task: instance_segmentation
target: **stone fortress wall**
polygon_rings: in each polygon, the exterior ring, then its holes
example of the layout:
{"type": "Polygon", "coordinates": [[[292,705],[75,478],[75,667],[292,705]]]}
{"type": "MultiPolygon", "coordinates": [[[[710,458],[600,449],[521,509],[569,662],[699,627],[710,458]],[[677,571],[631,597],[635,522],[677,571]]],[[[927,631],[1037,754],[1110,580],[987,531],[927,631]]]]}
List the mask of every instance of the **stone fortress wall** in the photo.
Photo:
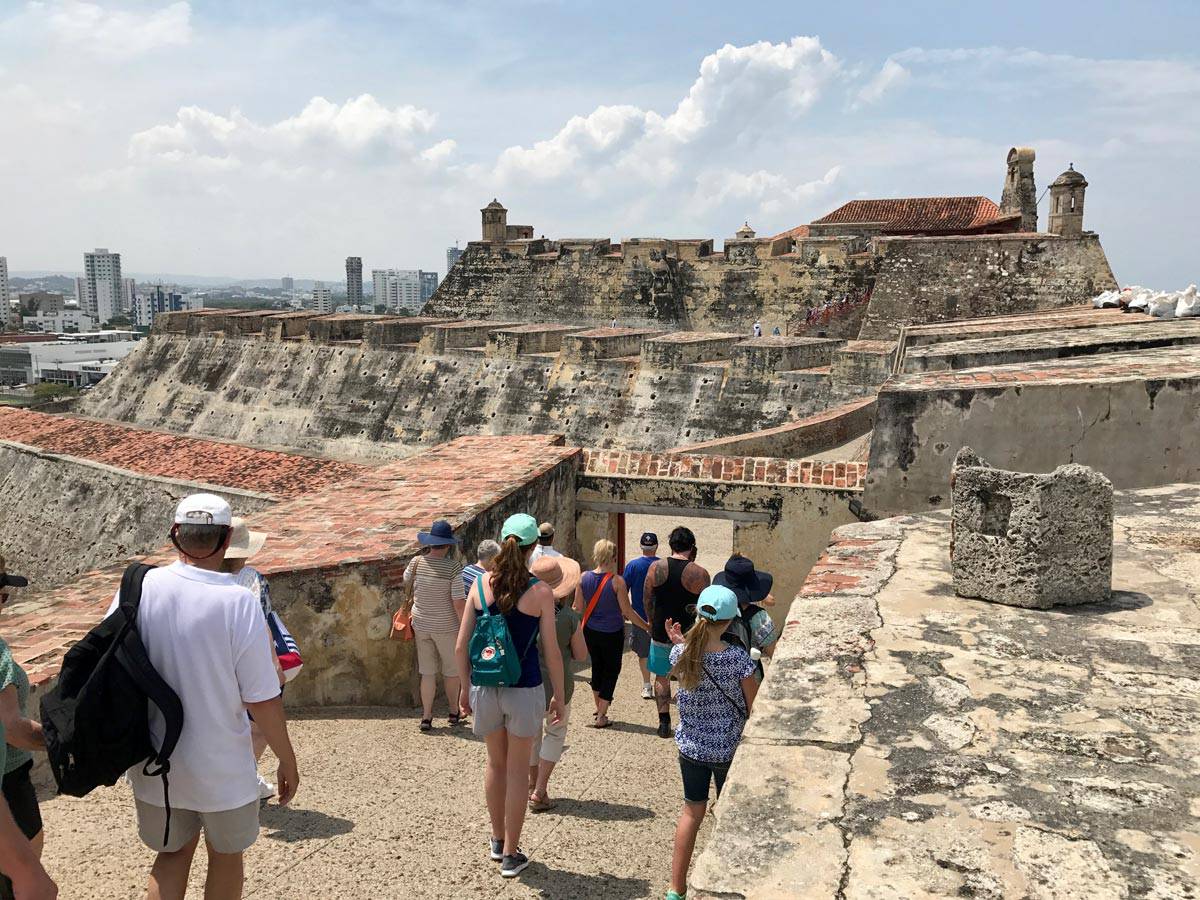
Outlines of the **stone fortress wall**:
{"type": "Polygon", "coordinates": [[[466,434],[558,433],[577,445],[660,450],[797,422],[837,404],[872,393],[890,368],[890,344],[857,345],[843,340],[611,328],[346,315],[228,313],[210,310],[163,315],[149,338],[80,403],[81,413],[146,427],[267,447],[283,447],[360,461],[392,458],[466,434]]]}

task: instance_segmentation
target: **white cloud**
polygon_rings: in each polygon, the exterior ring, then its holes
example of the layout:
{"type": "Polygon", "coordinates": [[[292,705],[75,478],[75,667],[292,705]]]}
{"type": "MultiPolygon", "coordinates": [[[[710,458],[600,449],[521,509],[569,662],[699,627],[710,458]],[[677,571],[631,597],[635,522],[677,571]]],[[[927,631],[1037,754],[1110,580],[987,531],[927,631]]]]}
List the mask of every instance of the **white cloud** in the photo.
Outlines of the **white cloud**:
{"type": "Polygon", "coordinates": [[[834,165],[821,178],[805,181],[795,181],[787,176],[761,169],[746,173],[731,171],[708,176],[697,186],[693,199],[693,204],[697,212],[718,209],[737,209],[732,216],[749,220],[761,219],[768,222],[777,220],[782,215],[794,214],[797,207],[807,204],[829,193],[839,178],[842,168],[834,165]]]}
{"type": "Polygon", "coordinates": [[[227,117],[196,106],[180,108],[173,123],[155,126],[132,135],[128,155],[135,164],[185,165],[194,169],[230,169],[256,162],[265,174],[293,173],[309,165],[336,166],[367,163],[381,165],[442,160],[454,149],[454,141],[443,141],[422,151],[416,145],[434,126],[435,114],[410,104],[389,108],[367,93],[340,104],[316,96],[296,115],[269,124],[257,123],[235,109],[227,117]]]}
{"type": "Polygon", "coordinates": [[[680,175],[687,161],[703,158],[728,145],[749,142],[780,127],[784,120],[807,112],[820,97],[822,89],[840,71],[840,62],[813,37],[797,37],[782,43],[761,42],[741,47],[726,45],[702,60],[698,76],[673,111],[666,115],[632,105],[600,106],[586,116],[574,116],[552,137],[526,146],[511,146],[500,154],[494,173],[502,182],[527,180],[535,182],[571,178],[595,179],[602,168],[610,167],[642,180],[656,182],[680,175]]]}
{"type": "Polygon", "coordinates": [[[880,101],[885,94],[901,86],[911,79],[911,72],[893,58],[889,58],[871,80],[858,91],[852,108],[857,108],[880,101]]]}
{"type": "Polygon", "coordinates": [[[30,23],[47,31],[51,38],[72,48],[105,59],[116,59],[146,53],[160,48],[187,44],[191,38],[191,8],[189,2],[175,2],[148,12],[139,12],[110,8],[82,0],[55,0],[55,2],[29,2],[25,9],[30,23]]]}

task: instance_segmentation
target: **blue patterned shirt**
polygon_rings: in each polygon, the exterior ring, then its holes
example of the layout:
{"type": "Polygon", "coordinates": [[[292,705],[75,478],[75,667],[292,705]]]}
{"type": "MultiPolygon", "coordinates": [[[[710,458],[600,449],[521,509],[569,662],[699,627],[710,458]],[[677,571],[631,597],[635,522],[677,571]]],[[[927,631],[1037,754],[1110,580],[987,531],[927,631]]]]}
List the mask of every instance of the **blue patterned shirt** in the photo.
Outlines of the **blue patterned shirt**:
{"type": "MultiPolygon", "coordinates": [[[[702,674],[699,684],[692,690],[679,689],[677,698],[679,719],[675,735],[677,747],[682,755],[698,762],[725,763],[731,762],[746,722],[742,714],[746,704],[740,681],[756,672],[756,667],[746,651],[730,644],[724,650],[704,654],[703,661],[707,674],[702,674]]],[[[679,644],[672,647],[670,661],[673,667],[683,653],[684,645],[679,644]]]]}

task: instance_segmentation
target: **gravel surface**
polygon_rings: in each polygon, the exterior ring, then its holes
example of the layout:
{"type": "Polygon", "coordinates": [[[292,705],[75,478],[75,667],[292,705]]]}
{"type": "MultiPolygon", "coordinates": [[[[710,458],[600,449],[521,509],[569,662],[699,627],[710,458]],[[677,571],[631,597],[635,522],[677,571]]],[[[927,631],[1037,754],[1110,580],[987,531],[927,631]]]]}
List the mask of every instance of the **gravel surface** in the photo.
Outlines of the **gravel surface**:
{"type": "MultiPolygon", "coordinates": [[[[293,900],[300,898],[466,897],[625,898],[662,897],[667,887],[673,831],[682,796],[674,742],[656,737],[653,701],[642,700],[636,660],[627,652],[613,711],[614,727],[602,731],[587,727],[593,707],[586,681],[576,687],[568,749],[551,780],[551,796],[559,800],[556,810],[527,817],[521,844],[533,862],[518,880],[504,881],[486,854],[489,828],[481,783],[486,750],[467,727],[449,728],[440,705],[434,732],[422,735],[417,728],[419,711],[364,708],[292,711],[291,728],[301,767],[301,790],[289,808],[270,804],[262,811],[262,836],[246,855],[248,897],[293,900]]],[[[43,799],[47,869],[59,882],[62,898],[126,898],[142,896],[152,856],[137,839],[131,794],[123,784],[82,799],[59,797],[43,799]]],[[[188,896],[201,897],[205,855],[199,851],[188,896]]],[[[268,752],[262,770],[272,769],[268,752]]],[[[708,837],[706,825],[696,852],[708,837]]]]}

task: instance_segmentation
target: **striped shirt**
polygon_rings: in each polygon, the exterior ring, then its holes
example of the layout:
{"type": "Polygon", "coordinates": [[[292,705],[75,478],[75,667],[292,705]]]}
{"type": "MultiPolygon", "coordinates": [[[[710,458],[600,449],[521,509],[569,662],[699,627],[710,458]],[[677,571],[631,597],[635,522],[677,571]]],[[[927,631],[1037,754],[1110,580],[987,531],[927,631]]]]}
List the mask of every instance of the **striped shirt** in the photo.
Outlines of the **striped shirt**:
{"type": "Polygon", "coordinates": [[[483,567],[473,563],[468,565],[463,568],[463,581],[465,591],[469,594],[473,586],[476,579],[486,571],[483,567]]]}
{"type": "Polygon", "coordinates": [[[458,632],[459,620],[452,601],[463,601],[465,597],[461,562],[448,556],[440,558],[418,556],[413,559],[405,570],[404,581],[406,585],[413,584],[412,624],[415,631],[436,634],[458,632]]]}

